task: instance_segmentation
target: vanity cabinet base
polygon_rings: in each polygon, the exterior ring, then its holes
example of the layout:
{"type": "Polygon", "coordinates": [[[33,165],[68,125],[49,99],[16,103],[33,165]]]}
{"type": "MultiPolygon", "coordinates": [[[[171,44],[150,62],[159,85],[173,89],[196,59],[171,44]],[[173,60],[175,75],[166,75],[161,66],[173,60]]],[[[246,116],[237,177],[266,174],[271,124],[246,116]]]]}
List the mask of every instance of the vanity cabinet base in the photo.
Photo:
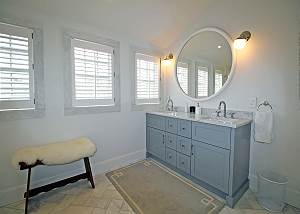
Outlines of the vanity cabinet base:
{"type": "Polygon", "coordinates": [[[232,208],[249,188],[249,182],[248,178],[249,170],[249,161],[251,124],[247,124],[236,128],[232,128],[186,120],[162,116],[154,115],[148,113],[146,119],[146,133],[147,137],[146,141],[147,157],[153,159],[200,186],[224,199],[227,205],[232,208]]]}
{"type": "Polygon", "coordinates": [[[209,192],[210,192],[216,195],[225,200],[226,205],[230,207],[230,208],[234,208],[235,205],[243,195],[249,188],[249,181],[247,180],[233,196],[228,195],[223,192],[204,182],[180,170],[173,165],[172,165],[168,163],[147,152],[146,155],[147,158],[150,158],[155,161],[163,165],[169,169],[189,180],[192,182],[190,183],[196,187],[197,187],[197,185],[201,186],[203,188],[209,192]]]}

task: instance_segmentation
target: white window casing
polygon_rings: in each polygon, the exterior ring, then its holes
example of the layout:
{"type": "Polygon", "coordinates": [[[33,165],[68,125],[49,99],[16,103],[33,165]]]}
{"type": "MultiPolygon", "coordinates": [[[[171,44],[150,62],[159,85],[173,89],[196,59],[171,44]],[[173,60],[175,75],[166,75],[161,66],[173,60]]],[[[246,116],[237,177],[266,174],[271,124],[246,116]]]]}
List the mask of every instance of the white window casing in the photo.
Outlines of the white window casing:
{"type": "Polygon", "coordinates": [[[161,77],[160,70],[160,61],[158,57],[153,56],[141,53],[135,53],[135,105],[160,104],[160,81],[161,77]]]}
{"type": "Polygon", "coordinates": [[[222,88],[223,84],[223,76],[222,71],[220,71],[216,70],[215,75],[215,93],[217,92],[222,88]]]}
{"type": "Polygon", "coordinates": [[[8,24],[0,23],[0,111],[4,111],[26,109],[35,109],[34,96],[34,73],[33,50],[33,30],[28,28],[8,24]]]}
{"type": "Polygon", "coordinates": [[[198,90],[197,89],[198,95],[198,97],[207,97],[208,95],[208,67],[198,66],[197,70],[197,74],[198,78],[197,77],[198,82],[197,86],[198,90]]]}
{"type": "Polygon", "coordinates": [[[120,43],[116,41],[97,36],[74,31],[69,29],[64,29],[63,35],[64,39],[64,59],[65,63],[64,76],[64,112],[65,116],[83,114],[96,114],[110,112],[116,112],[120,111],[120,43]]]}
{"type": "Polygon", "coordinates": [[[72,39],[72,63],[73,101],[73,106],[107,106],[114,105],[114,74],[113,59],[114,51],[112,47],[87,41],[76,39],[72,39]]]}
{"type": "Polygon", "coordinates": [[[188,94],[188,83],[189,71],[189,67],[188,63],[180,62],[178,62],[177,65],[177,75],[178,81],[180,85],[180,86],[185,93],[188,94]]]}

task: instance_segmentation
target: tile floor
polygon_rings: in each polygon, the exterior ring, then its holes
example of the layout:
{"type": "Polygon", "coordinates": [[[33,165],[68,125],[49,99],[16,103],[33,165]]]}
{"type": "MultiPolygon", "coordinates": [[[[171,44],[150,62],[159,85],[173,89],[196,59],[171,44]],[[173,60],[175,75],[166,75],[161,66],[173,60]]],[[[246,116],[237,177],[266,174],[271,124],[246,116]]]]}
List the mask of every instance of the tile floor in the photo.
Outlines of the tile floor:
{"type": "MultiPolygon", "coordinates": [[[[105,176],[106,175],[99,175],[95,177],[96,188],[92,189],[87,181],[80,181],[62,188],[54,190],[45,194],[42,194],[31,199],[29,208],[30,214],[73,214],[132,214],[134,213],[115,188],[105,176]]],[[[252,192],[248,191],[239,202],[234,209],[225,206],[219,214],[268,214],[268,212],[262,209],[257,202],[255,196],[252,192]]],[[[18,214],[24,213],[24,201],[20,201],[1,208],[0,209],[0,214],[18,214]]],[[[288,214],[300,214],[300,210],[290,206],[288,206],[283,213],[288,214]]]]}

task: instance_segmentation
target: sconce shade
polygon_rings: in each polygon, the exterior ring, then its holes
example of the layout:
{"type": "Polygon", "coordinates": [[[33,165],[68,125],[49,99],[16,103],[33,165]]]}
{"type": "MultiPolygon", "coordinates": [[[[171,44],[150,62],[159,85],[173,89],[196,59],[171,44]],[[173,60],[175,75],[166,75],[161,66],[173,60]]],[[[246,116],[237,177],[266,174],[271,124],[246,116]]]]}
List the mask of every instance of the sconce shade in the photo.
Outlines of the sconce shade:
{"type": "Polygon", "coordinates": [[[245,47],[247,42],[250,38],[251,37],[251,33],[248,31],[244,31],[237,39],[236,38],[234,42],[234,46],[236,49],[240,49],[239,50],[244,48],[245,47]]]}
{"type": "Polygon", "coordinates": [[[165,56],[164,60],[169,60],[173,59],[173,55],[174,54],[170,53],[166,56],[165,56]]]}

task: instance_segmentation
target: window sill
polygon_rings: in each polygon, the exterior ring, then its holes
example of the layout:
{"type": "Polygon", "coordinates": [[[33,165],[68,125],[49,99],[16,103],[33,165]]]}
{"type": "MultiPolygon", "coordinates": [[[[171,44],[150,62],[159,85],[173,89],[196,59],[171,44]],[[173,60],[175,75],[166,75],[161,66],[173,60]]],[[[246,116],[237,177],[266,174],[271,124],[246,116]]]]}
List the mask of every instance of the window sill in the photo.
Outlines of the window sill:
{"type": "Polygon", "coordinates": [[[111,106],[93,106],[75,107],[65,108],[64,111],[64,115],[67,116],[77,115],[92,114],[96,114],[114,112],[120,112],[121,110],[120,105],[115,105],[111,106]]]}
{"type": "Polygon", "coordinates": [[[0,121],[10,121],[17,120],[30,119],[41,118],[45,116],[45,109],[43,108],[35,109],[22,109],[14,110],[0,111],[0,121]]]}

